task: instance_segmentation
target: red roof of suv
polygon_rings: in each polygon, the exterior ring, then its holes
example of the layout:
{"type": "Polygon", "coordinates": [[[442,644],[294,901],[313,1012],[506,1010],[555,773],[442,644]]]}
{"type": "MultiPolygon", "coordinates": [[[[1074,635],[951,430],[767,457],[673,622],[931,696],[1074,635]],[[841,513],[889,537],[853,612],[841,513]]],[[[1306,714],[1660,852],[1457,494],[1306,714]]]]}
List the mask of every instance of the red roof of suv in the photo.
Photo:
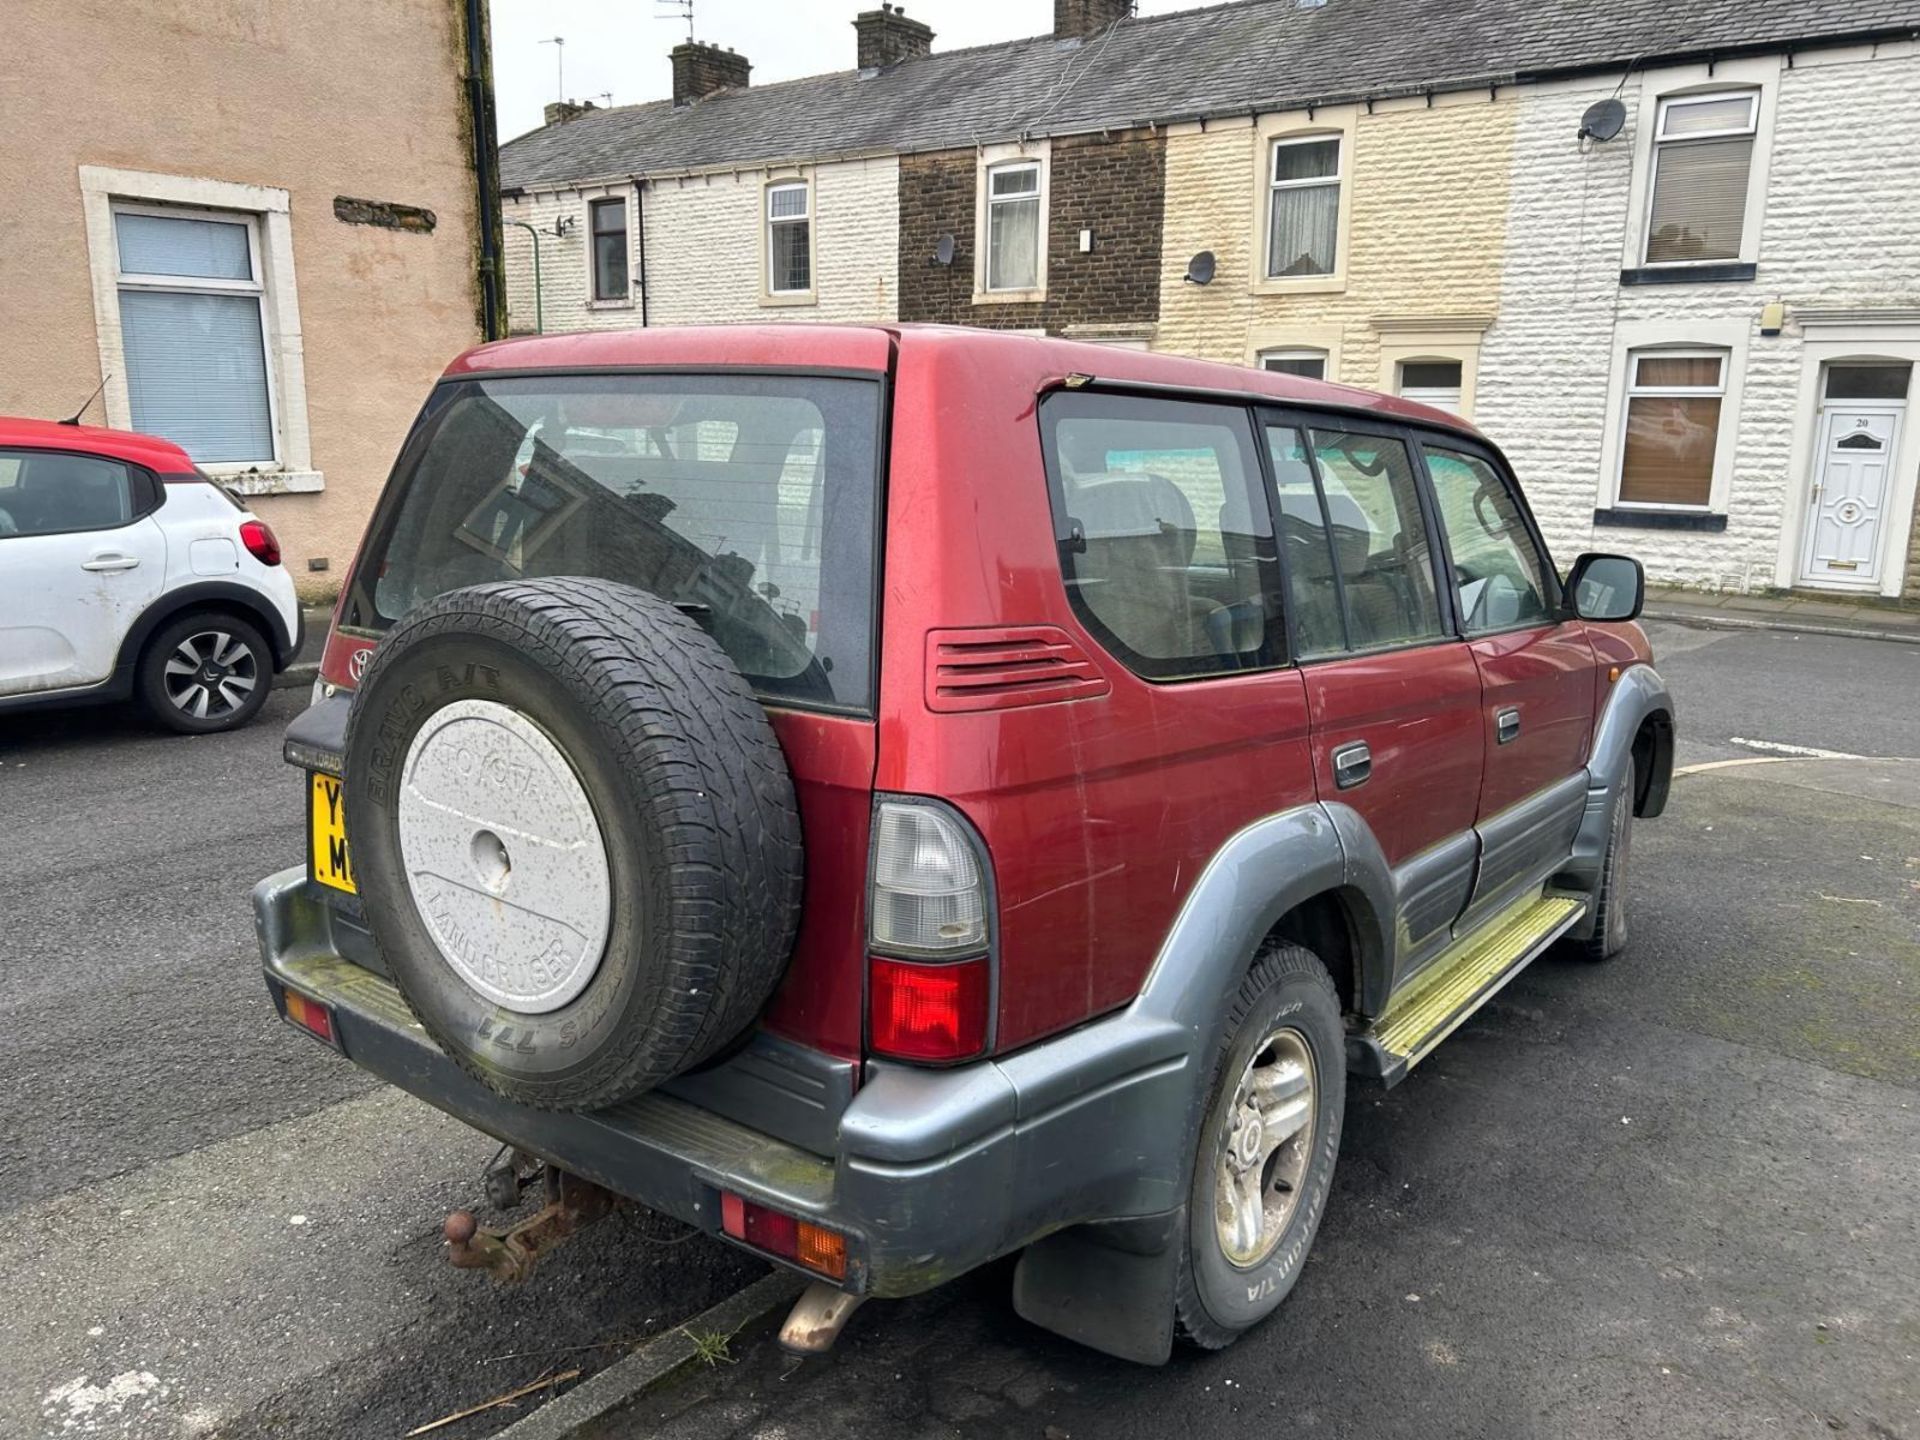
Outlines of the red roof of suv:
{"type": "Polygon", "coordinates": [[[768,366],[828,370],[887,371],[895,343],[903,349],[935,345],[971,352],[983,367],[1028,374],[1038,385],[1073,373],[1170,389],[1239,393],[1299,405],[1368,411],[1478,434],[1458,416],[1418,403],[1364,389],[1246,367],[1069,340],[955,326],[905,324],[869,325],[764,324],[760,325],[684,326],[520,337],[479,346],[456,358],[446,369],[449,376],[500,371],[696,366],[768,366]]]}
{"type": "Polygon", "coordinates": [[[73,426],[46,420],[0,416],[0,447],[14,446],[75,451],[127,461],[162,474],[191,473],[195,466],[184,450],[169,440],[135,432],[92,426],[73,426]]]}

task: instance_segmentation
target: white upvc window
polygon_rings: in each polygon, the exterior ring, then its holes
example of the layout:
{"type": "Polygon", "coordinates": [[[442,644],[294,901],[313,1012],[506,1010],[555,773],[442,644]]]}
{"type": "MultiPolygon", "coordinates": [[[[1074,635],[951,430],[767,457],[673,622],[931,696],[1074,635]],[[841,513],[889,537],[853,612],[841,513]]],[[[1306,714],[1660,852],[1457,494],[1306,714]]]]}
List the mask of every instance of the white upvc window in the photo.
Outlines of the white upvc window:
{"type": "Polygon", "coordinates": [[[1264,349],[1258,356],[1259,368],[1266,371],[1287,374],[1315,380],[1328,379],[1328,352],[1323,349],[1307,347],[1264,349]]]}
{"type": "Polygon", "coordinates": [[[1271,143],[1265,275],[1274,279],[1328,276],[1337,271],[1342,173],[1342,135],[1334,134],[1282,138],[1271,143]]]}
{"type": "Polygon", "coordinates": [[[156,432],[179,443],[201,467],[244,495],[323,491],[325,478],[313,465],[289,194],[284,188],[82,164],[78,172],[107,424],[156,432]]]}
{"type": "Polygon", "coordinates": [[[116,293],[131,427],[175,441],[201,464],[279,465],[273,383],[263,310],[265,296],[258,218],[252,214],[118,203],[112,206],[116,293]]]}
{"type": "Polygon", "coordinates": [[[1618,504],[1624,507],[1707,510],[1712,502],[1719,457],[1730,353],[1719,348],[1661,348],[1631,351],[1627,357],[1627,383],[1617,491],[1618,504]]]}
{"type": "Polygon", "coordinates": [[[1401,360],[1397,363],[1396,390],[1401,397],[1456,414],[1463,414],[1464,366],[1461,360],[1436,357],[1421,357],[1401,360]]]}
{"type": "Polygon", "coordinates": [[[765,238],[767,290],[771,297],[791,297],[811,295],[814,286],[810,184],[803,180],[770,184],[766,190],[765,238]]]}
{"type": "Polygon", "coordinates": [[[1759,124],[1761,96],[1758,88],[1663,97],[1657,105],[1643,260],[1648,265],[1689,265],[1740,261],[1745,251],[1749,191],[1759,124]]]}
{"type": "Polygon", "coordinates": [[[1042,196],[1042,166],[1036,159],[994,165],[987,168],[985,289],[990,292],[1033,291],[1041,286],[1042,196]]]}

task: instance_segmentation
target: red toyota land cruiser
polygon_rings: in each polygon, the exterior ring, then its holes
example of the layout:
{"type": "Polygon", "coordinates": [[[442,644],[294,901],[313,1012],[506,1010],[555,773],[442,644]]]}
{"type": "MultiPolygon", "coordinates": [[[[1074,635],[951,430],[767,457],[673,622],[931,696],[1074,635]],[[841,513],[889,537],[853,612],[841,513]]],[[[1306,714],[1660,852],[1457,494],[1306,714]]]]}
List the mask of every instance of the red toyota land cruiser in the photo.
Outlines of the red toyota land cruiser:
{"type": "Polygon", "coordinates": [[[1042,339],[938,328],[788,326],[568,335],[488,344],[452,364],[403,447],[333,620],[317,703],[288,731],[286,758],[309,773],[311,855],[254,892],[268,984],[280,1013],[360,1065],[513,1147],[488,1190],[508,1200],[527,1169],[545,1168],[548,1208],[504,1233],[451,1219],[454,1259],[518,1274],[544,1244],[620,1197],[666,1213],[816,1277],[788,1336],[824,1345],[861,1296],[904,1296],[1016,1251],[1015,1307],[1029,1319],[1117,1355],[1158,1363],[1178,1336],[1219,1347],[1277,1307],[1298,1276],[1329,1194],[1350,1074],[1391,1085],[1553,942],[1601,960],[1626,941],[1629,824],[1662,811],[1672,770],[1673,706],[1637,624],[1643,580],[1634,560],[1587,554],[1561,580],[1502,455],[1462,421],[1409,402],[1281,375],[1042,339]]]}

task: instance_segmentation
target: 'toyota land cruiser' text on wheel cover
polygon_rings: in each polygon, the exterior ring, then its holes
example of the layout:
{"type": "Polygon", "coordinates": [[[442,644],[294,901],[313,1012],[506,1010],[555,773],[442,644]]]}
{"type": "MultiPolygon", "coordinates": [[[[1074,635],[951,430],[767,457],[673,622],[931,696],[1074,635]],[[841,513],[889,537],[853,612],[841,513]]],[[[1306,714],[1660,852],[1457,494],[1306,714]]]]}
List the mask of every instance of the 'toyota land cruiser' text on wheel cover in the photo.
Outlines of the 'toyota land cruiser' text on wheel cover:
{"type": "Polygon", "coordinates": [[[449,1055],[499,1094],[546,1108],[594,1108],[637,1093],[711,1056],[740,1034],[771,995],[792,949],[802,889],[801,832],[790,774],[763,709],[723,650],[672,604],[633,588],[590,578],[480,585],[439,596],[406,615],[376,650],[355,700],[346,738],[347,830],[362,902],[381,955],[420,1022],[449,1055]]]}

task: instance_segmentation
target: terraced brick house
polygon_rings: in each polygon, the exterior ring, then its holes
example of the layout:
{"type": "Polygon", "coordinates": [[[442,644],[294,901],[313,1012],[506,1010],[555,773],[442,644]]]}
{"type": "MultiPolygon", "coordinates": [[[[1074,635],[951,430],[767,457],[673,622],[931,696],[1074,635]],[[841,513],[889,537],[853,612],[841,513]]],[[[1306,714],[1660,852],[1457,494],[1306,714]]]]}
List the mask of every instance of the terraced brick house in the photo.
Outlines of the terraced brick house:
{"type": "Polygon", "coordinates": [[[1584,5],[1476,0],[1470,14],[1426,0],[1257,0],[1135,20],[1125,0],[1055,0],[1050,33],[1001,45],[935,53],[930,30],[888,5],[857,16],[855,69],[755,88],[745,58],[697,45],[674,51],[675,100],[603,112],[555,106],[547,126],[504,147],[510,305],[519,328],[779,318],[924,320],[1042,331],[1295,371],[1400,393],[1469,415],[1513,456],[1558,553],[1613,546],[1643,556],[1654,579],[1721,589],[1809,588],[1920,596],[1920,427],[1905,418],[1920,350],[1919,0],[1592,0],[1584,5]],[[537,318],[529,226],[542,245],[537,318]]]}

